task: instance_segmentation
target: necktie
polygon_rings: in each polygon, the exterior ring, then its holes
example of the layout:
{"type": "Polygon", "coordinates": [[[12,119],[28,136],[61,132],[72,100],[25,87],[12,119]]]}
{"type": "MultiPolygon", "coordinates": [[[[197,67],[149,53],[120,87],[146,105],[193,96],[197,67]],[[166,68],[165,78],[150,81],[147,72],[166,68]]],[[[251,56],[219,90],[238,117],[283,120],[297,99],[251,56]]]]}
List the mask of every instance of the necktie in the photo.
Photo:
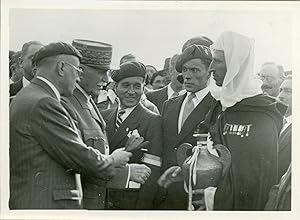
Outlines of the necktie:
{"type": "Polygon", "coordinates": [[[116,130],[121,126],[122,122],[122,118],[121,118],[123,114],[124,116],[125,111],[126,110],[122,110],[118,111],[118,112],[116,120],[116,130]]]}
{"type": "Polygon", "coordinates": [[[182,127],[184,123],[192,111],[193,111],[194,107],[193,98],[195,98],[196,95],[193,93],[191,93],[188,97],[188,98],[185,104],[183,112],[182,119],[181,127],[182,127]]]}
{"type": "Polygon", "coordinates": [[[179,96],[179,92],[174,92],[171,96],[170,98],[173,98],[179,96]]]}

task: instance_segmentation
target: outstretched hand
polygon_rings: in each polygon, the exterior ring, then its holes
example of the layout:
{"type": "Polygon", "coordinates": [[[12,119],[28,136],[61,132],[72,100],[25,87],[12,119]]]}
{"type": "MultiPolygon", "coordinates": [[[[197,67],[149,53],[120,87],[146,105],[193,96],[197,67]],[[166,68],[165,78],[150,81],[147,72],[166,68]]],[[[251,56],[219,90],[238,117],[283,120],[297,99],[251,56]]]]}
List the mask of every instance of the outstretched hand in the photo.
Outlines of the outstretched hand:
{"type": "Polygon", "coordinates": [[[184,180],[184,178],[182,172],[181,167],[177,166],[172,166],[163,173],[158,180],[158,184],[162,187],[166,188],[171,184],[176,182],[180,182],[184,180]]]}

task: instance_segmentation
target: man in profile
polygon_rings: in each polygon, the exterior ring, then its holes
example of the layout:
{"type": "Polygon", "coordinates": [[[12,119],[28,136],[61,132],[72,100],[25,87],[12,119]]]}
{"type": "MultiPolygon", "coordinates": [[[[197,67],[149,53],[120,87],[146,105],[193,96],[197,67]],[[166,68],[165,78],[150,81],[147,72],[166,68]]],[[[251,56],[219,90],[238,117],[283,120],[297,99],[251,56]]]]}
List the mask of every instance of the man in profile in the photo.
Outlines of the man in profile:
{"type": "Polygon", "coordinates": [[[41,48],[33,57],[33,65],[36,65],[36,76],[12,101],[10,108],[10,196],[9,205],[10,209],[81,209],[82,192],[79,174],[96,178],[110,180],[115,172],[115,168],[125,166],[132,154],[121,150],[115,152],[111,155],[104,155],[98,150],[85,144],[80,137],[76,123],[73,119],[75,116],[68,113],[61,103],[61,96],[71,96],[79,79],[79,65],[82,57],[78,50],[66,43],[61,42],[50,44],[41,48]]]}
{"type": "Polygon", "coordinates": [[[33,78],[34,77],[32,63],[32,59],[34,55],[43,45],[38,41],[29,41],[22,46],[21,55],[18,62],[19,62],[19,67],[23,69],[23,77],[19,80],[11,84],[10,85],[10,98],[12,98],[24,87],[28,85],[33,78]]]}

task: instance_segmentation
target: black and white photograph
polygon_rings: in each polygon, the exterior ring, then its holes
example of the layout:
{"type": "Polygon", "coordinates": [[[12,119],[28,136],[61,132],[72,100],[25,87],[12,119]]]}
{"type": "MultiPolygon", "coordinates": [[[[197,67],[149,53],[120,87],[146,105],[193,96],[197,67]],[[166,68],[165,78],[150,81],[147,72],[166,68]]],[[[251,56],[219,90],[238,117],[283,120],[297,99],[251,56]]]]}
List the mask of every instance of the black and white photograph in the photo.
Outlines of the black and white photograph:
{"type": "Polygon", "coordinates": [[[8,219],[94,219],[102,219],[203,218],[212,219],[227,218],[246,219],[251,218],[290,219],[299,217],[297,198],[299,194],[297,175],[297,135],[292,136],[297,112],[296,85],[300,43],[300,4],[296,2],[273,1],[263,2],[195,1],[191,2],[177,1],[65,1],[6,0],[1,2],[1,144],[1,218],[8,219]]]}

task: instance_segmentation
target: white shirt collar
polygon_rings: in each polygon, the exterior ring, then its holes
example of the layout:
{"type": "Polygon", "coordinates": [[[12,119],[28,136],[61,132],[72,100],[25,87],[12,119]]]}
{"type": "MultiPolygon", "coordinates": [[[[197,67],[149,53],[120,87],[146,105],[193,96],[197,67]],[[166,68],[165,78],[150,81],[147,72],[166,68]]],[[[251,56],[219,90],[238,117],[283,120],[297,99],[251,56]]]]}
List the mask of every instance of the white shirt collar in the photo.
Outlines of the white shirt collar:
{"type": "MultiPolygon", "coordinates": [[[[198,100],[200,102],[197,103],[201,102],[204,97],[208,94],[209,90],[209,88],[207,87],[195,93],[196,97],[194,98],[198,99],[196,100],[196,104],[198,100]]],[[[187,92],[187,98],[191,93],[192,92],[187,92]]]]}
{"type": "Polygon", "coordinates": [[[41,76],[39,76],[35,77],[43,81],[44,82],[52,89],[58,100],[59,101],[61,101],[61,96],[59,92],[55,86],[48,80],[45,78],[41,76]]]}
{"type": "MultiPolygon", "coordinates": [[[[173,97],[172,96],[175,91],[171,88],[171,83],[169,83],[167,87],[167,95],[169,100],[171,98],[169,97],[173,97]]],[[[187,92],[185,91],[187,90],[183,89],[177,93],[179,93],[179,96],[184,94],[187,92]]]]}
{"type": "Polygon", "coordinates": [[[23,87],[25,87],[30,84],[30,81],[28,80],[23,76],[22,79],[23,87]]]}
{"type": "MultiPolygon", "coordinates": [[[[121,116],[122,121],[124,121],[131,113],[135,108],[136,106],[133,107],[124,109],[122,109],[126,112],[121,116]]],[[[120,110],[120,105],[118,108],[118,113],[120,110]]]]}

